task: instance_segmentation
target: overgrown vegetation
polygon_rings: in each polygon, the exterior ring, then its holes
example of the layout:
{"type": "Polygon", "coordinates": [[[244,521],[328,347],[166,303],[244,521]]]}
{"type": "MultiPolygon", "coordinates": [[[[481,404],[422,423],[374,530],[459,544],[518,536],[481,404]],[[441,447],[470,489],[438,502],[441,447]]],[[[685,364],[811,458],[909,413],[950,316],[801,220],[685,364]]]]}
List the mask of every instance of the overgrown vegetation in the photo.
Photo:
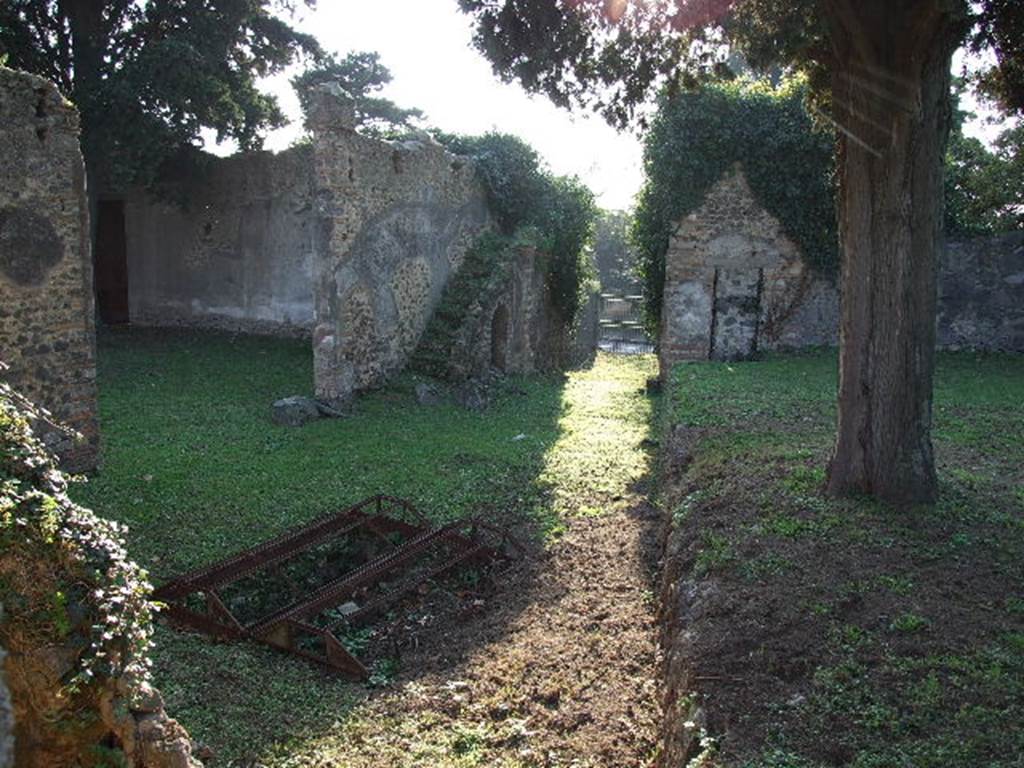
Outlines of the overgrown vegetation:
{"type": "Polygon", "coordinates": [[[640,289],[636,273],[636,250],[630,238],[633,217],[628,211],[602,210],[595,225],[593,250],[595,263],[599,274],[602,291],[623,294],[636,294],[640,289]]]}
{"type": "MultiPolygon", "coordinates": [[[[978,139],[964,135],[963,125],[971,115],[959,108],[954,109],[953,124],[946,155],[945,198],[946,232],[953,237],[968,237],[1024,229],[1024,122],[1009,126],[1000,132],[990,149],[978,139]]],[[[958,98],[963,92],[963,83],[956,84],[958,98]]]]}
{"type": "Polygon", "coordinates": [[[954,765],[1014,766],[1024,750],[1024,735],[1018,725],[1024,713],[1024,564],[1020,558],[1024,537],[1024,361],[1019,356],[940,354],[936,371],[935,434],[941,496],[935,508],[895,512],[866,499],[836,500],[822,494],[824,460],[830,448],[835,414],[835,353],[823,352],[751,363],[678,366],[673,373],[671,421],[693,460],[665,497],[674,521],[675,553],[668,566],[706,598],[699,617],[685,627],[696,638],[687,655],[692,694],[705,703],[710,734],[718,739],[716,766],[819,768],[826,765],[943,767],[954,765]]]}
{"type": "Polygon", "coordinates": [[[40,754],[56,760],[67,756],[69,751],[101,746],[113,724],[101,714],[100,697],[109,695],[118,707],[125,704],[115,698],[136,694],[149,678],[149,654],[152,629],[147,574],[127,556],[120,527],[71,502],[67,496],[67,480],[29,428],[29,419],[46,418],[4,384],[0,385],[0,645],[10,652],[7,669],[11,690],[18,704],[21,735],[41,745],[40,754]]]}
{"type": "Polygon", "coordinates": [[[479,136],[460,136],[436,132],[435,137],[451,151],[474,159],[485,183],[492,209],[502,236],[520,240],[529,239],[547,258],[547,284],[557,307],[567,324],[572,325],[579,309],[592,287],[596,273],[588,250],[597,213],[593,193],[576,177],[555,176],[545,166],[538,153],[524,141],[512,135],[492,132],[479,136]]]}
{"type": "MultiPolygon", "coordinates": [[[[652,403],[637,389],[652,371],[652,358],[600,358],[594,369],[556,377],[513,377],[485,413],[471,413],[454,405],[418,406],[412,390],[417,379],[406,374],[390,388],[365,395],[348,418],[316,422],[297,430],[272,425],[269,404],[282,394],[309,391],[313,362],[308,343],[216,334],[132,330],[99,337],[100,417],[104,426],[103,471],[73,492],[111,518],[127,524],[130,550],[159,582],[379,491],[406,498],[437,522],[476,514],[512,528],[531,549],[560,536],[567,517],[600,514],[625,502],[622,494],[647,472],[647,454],[641,443],[648,434],[652,403]]],[[[493,765],[488,756],[516,754],[519,742],[503,739],[515,729],[515,717],[484,730],[475,754],[460,751],[459,729],[477,726],[449,708],[452,690],[428,707],[419,696],[415,673],[392,656],[375,666],[377,686],[397,677],[409,686],[394,693],[397,702],[414,702],[400,721],[380,717],[365,686],[346,684],[301,661],[249,644],[226,644],[157,627],[154,674],[172,712],[213,755],[204,759],[209,766],[338,764],[357,765],[402,764],[493,765]]],[[[429,616],[416,616],[408,633],[433,631],[429,616]]]]}
{"type": "Polygon", "coordinates": [[[665,269],[665,256],[672,230],[681,217],[699,208],[711,186],[739,161],[758,201],[775,217],[804,254],[811,266],[832,275],[837,262],[836,219],[834,197],[834,136],[828,131],[816,128],[805,106],[807,88],[804,81],[793,77],[774,88],[767,82],[742,79],[663,97],[646,137],[644,149],[645,184],[639,195],[632,236],[638,249],[638,271],[643,283],[648,329],[656,333],[660,316],[665,269]]]}
{"type": "Polygon", "coordinates": [[[430,319],[418,346],[410,362],[410,369],[439,379],[448,378],[453,349],[458,342],[457,338],[473,305],[489,307],[506,287],[505,281],[509,274],[515,245],[513,241],[496,233],[488,232],[481,236],[466,253],[461,267],[445,287],[440,304],[430,319]]]}

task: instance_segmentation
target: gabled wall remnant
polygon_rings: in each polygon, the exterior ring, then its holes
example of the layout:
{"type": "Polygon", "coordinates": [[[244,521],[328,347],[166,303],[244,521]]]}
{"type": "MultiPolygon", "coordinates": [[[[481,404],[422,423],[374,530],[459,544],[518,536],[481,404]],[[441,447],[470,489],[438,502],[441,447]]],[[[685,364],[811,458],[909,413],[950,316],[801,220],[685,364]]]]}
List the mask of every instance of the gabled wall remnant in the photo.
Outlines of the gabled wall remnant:
{"type": "Polygon", "coordinates": [[[312,269],[312,149],[308,146],[298,146],[280,153],[252,152],[225,158],[208,157],[179,177],[163,180],[170,199],[162,200],[138,191],[125,200],[125,213],[130,319],[134,324],[164,326],[183,325],[288,335],[309,335],[313,318],[312,269]]]}
{"type": "Polygon", "coordinates": [[[42,437],[70,471],[93,469],[98,459],[98,432],[96,420],[95,347],[89,231],[83,165],[78,142],[78,117],[75,108],[64,100],[53,85],[38,77],[0,67],[0,306],[0,360],[10,366],[0,376],[83,436],[77,441],[61,430],[43,428],[42,437]]]}
{"type": "MultiPolygon", "coordinates": [[[[680,221],[667,249],[659,360],[663,376],[676,361],[745,359],[760,351],[834,345],[838,342],[839,292],[835,283],[813,272],[776,221],[755,199],[738,165],[712,187],[700,208],[680,221]]],[[[939,348],[1024,352],[1024,232],[948,244],[939,264],[937,338],[939,348]]]]}
{"type": "Polygon", "coordinates": [[[334,404],[345,401],[356,391],[381,385],[387,377],[403,368],[411,356],[451,274],[457,271],[468,248],[489,223],[484,189],[470,162],[451,154],[429,138],[390,144],[355,133],[352,103],[334,84],[317,88],[307,122],[313,133],[315,205],[314,254],[315,327],[313,340],[316,396],[334,404]]]}
{"type": "Polygon", "coordinates": [[[794,345],[834,343],[838,306],[834,292],[829,294],[805,266],[795,245],[782,230],[781,225],[755,199],[741,169],[737,166],[712,187],[700,208],[680,221],[666,255],[666,272],[660,348],[663,371],[679,360],[747,358],[760,349],[794,345]],[[809,296],[815,297],[812,305],[806,303],[809,296]]]}

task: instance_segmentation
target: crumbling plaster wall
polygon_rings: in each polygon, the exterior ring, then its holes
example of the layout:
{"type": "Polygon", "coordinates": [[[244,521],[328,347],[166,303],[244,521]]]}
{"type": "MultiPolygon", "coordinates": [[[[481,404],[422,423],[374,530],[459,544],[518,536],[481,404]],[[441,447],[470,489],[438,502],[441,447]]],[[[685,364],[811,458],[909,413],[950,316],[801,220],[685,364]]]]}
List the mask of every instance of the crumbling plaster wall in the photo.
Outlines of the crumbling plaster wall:
{"type": "Polygon", "coordinates": [[[58,92],[56,88],[42,78],[0,67],[0,336],[0,360],[10,367],[0,376],[83,436],[78,441],[62,431],[39,425],[42,438],[72,472],[94,468],[98,460],[99,438],[96,418],[95,349],[91,259],[83,163],[78,143],[79,127],[77,111],[58,92]]]}
{"type": "Polygon", "coordinates": [[[165,181],[166,200],[139,191],[127,198],[125,205],[125,229],[128,263],[130,322],[141,325],[206,327],[281,335],[310,335],[313,318],[312,263],[312,148],[301,145],[277,154],[266,152],[245,153],[226,158],[206,157],[195,175],[165,181]]]}
{"type": "Polygon", "coordinates": [[[451,275],[458,270],[467,249],[490,223],[484,189],[470,161],[452,155],[429,138],[399,143],[381,142],[354,132],[354,107],[339,89],[324,85],[316,92],[307,120],[312,131],[315,194],[314,267],[315,326],[313,340],[316,395],[332,404],[347,401],[354,392],[383,384],[389,376],[403,368],[413,353],[451,275]]]}
{"type": "Polygon", "coordinates": [[[939,347],[949,349],[982,349],[996,351],[1024,352],[1024,231],[948,243],[940,263],[939,275],[937,337],[939,347]]]}

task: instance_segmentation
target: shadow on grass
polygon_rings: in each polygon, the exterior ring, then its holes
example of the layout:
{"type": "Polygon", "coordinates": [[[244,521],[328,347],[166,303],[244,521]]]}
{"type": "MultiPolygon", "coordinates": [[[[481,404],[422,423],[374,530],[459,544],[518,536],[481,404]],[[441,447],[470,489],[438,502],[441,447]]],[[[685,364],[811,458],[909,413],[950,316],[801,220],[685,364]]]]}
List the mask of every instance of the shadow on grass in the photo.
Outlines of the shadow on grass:
{"type": "MultiPolygon", "coordinates": [[[[410,615],[402,644],[378,653],[378,683],[387,683],[397,663],[399,680],[455,665],[479,643],[497,637],[527,604],[543,542],[560,526],[545,471],[547,454],[560,436],[565,377],[510,378],[492,407],[480,415],[449,405],[419,406],[413,397],[414,378],[402,377],[393,386],[360,398],[351,417],[317,422],[300,429],[279,428],[270,421],[270,405],[275,399],[312,390],[312,360],[307,342],[207,333],[134,329],[104,333],[99,342],[103,470],[73,493],[77,501],[129,526],[129,550],[159,583],[184,570],[214,560],[378,492],[406,498],[437,523],[474,514],[514,530],[531,552],[503,581],[502,596],[441,619],[424,611],[410,615]]],[[[303,662],[248,644],[219,644],[202,637],[159,628],[155,653],[155,677],[171,711],[210,752],[209,765],[246,765],[283,758],[292,743],[336,727],[368,693],[366,686],[349,684],[303,662]]]]}

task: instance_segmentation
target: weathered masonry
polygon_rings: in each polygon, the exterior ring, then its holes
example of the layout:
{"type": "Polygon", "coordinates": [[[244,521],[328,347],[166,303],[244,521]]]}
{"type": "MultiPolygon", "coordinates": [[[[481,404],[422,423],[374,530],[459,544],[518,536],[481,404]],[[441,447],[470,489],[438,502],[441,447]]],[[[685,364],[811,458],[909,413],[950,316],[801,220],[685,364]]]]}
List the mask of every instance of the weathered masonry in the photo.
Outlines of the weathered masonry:
{"type": "MultiPolygon", "coordinates": [[[[189,326],[310,337],[313,345],[316,396],[326,402],[340,405],[358,391],[379,386],[408,365],[449,283],[460,270],[470,248],[492,224],[485,189],[470,159],[453,155],[428,136],[397,142],[381,141],[356,133],[353,102],[335,85],[322,85],[314,92],[307,118],[310,141],[277,154],[256,151],[227,158],[204,157],[196,166],[162,180],[163,198],[139,192],[101,202],[97,252],[97,286],[103,320],[157,326],[189,326]]],[[[465,318],[473,337],[453,350],[463,357],[455,363],[476,374],[493,365],[509,372],[545,369],[582,356],[569,348],[576,342],[564,324],[554,328],[552,313],[541,311],[546,295],[545,279],[533,256],[520,258],[502,287],[473,310],[487,322],[465,318]]]]}
{"type": "Polygon", "coordinates": [[[330,403],[346,399],[352,392],[378,385],[406,365],[441,297],[444,286],[461,265],[468,249],[489,223],[485,192],[473,166],[429,139],[399,143],[385,143],[355,133],[354,105],[329,86],[320,86],[307,119],[313,134],[314,224],[314,323],[313,344],[316,395],[330,403]]]}
{"type": "Polygon", "coordinates": [[[40,78],[0,67],[0,310],[0,359],[9,369],[0,371],[0,377],[80,434],[80,439],[43,424],[37,426],[44,440],[71,471],[86,471],[97,465],[99,444],[96,418],[95,349],[92,291],[92,271],[83,163],[79,148],[77,112],[50,83],[40,78]]]}
{"type": "MultiPolygon", "coordinates": [[[[664,375],[676,361],[745,359],[758,351],[834,345],[838,338],[839,294],[834,282],[813,272],[777,220],[757,202],[738,164],[711,188],[700,208],[679,221],[667,251],[659,361],[664,375]]],[[[940,264],[938,326],[938,343],[941,348],[1024,351],[1024,232],[949,244],[940,264]]]]}

